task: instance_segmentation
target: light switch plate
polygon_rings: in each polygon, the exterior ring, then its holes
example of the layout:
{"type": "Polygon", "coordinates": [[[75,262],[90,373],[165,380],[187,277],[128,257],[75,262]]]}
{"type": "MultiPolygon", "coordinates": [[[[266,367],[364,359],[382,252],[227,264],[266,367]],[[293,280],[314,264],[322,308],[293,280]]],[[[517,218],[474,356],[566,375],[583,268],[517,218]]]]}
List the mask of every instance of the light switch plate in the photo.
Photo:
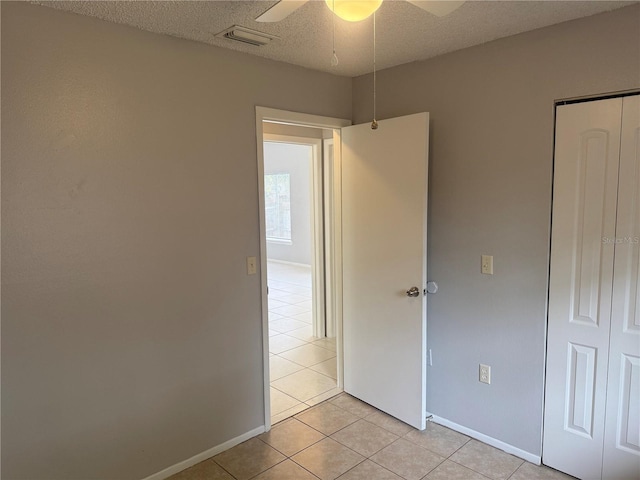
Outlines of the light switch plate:
{"type": "Polygon", "coordinates": [[[481,262],[481,273],[484,274],[493,275],[493,256],[489,255],[482,255],[481,262]]]}
{"type": "Polygon", "coordinates": [[[247,257],[247,274],[250,275],[254,275],[257,273],[256,258],[257,257],[247,257]]]}

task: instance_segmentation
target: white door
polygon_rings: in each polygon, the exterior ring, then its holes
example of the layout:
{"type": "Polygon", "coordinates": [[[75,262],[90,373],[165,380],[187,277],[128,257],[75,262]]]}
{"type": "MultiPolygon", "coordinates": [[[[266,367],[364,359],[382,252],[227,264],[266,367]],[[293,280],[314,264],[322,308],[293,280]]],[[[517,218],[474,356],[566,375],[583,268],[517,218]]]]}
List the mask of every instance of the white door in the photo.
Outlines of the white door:
{"type": "Polygon", "coordinates": [[[615,238],[619,155],[620,123],[622,98],[561,106],[557,107],[551,257],[543,457],[545,464],[583,479],[599,479],[601,474],[611,307],[614,243],[604,242],[604,238],[615,238]]]}
{"type": "Polygon", "coordinates": [[[640,188],[640,96],[623,98],[622,129],[620,155],[617,219],[611,328],[603,468],[602,479],[640,478],[640,188]]]}
{"type": "Polygon", "coordinates": [[[640,478],[640,97],[634,96],[559,107],[556,128],[556,149],[549,311],[548,348],[543,457],[544,463],[583,479],[623,480],[640,478]]]}
{"type": "Polygon", "coordinates": [[[425,429],[426,373],[426,300],[423,294],[426,283],[426,252],[428,148],[428,113],[413,115],[380,121],[378,130],[372,130],[368,124],[342,128],[342,215],[344,388],[348,393],[419,429],[425,429]],[[412,297],[406,293],[415,286],[419,295],[412,297]]]}

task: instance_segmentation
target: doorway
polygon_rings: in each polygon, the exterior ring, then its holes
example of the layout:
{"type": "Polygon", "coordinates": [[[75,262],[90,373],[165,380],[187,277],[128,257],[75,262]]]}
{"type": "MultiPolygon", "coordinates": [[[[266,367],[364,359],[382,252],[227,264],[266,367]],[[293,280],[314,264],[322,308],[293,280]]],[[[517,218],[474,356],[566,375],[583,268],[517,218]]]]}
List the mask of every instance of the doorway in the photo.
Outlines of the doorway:
{"type": "Polygon", "coordinates": [[[262,278],[266,281],[268,341],[265,374],[268,368],[269,385],[265,407],[265,415],[272,425],[342,392],[339,370],[338,330],[336,323],[332,260],[335,243],[332,238],[333,230],[331,225],[332,195],[333,129],[299,124],[295,125],[265,120],[260,122],[262,153],[260,165],[262,172],[261,212],[264,222],[260,241],[264,244],[262,278]]]}
{"type": "Polygon", "coordinates": [[[428,147],[429,116],[426,112],[379,121],[380,129],[372,130],[369,124],[351,126],[349,121],[260,107],[256,107],[257,154],[259,183],[262,297],[265,395],[265,430],[271,427],[270,343],[269,338],[266,226],[264,204],[264,128],[268,123],[331,129],[333,138],[333,161],[327,161],[324,170],[322,216],[325,220],[324,264],[325,280],[325,308],[328,318],[335,318],[337,381],[337,391],[345,391],[381,410],[423,430],[426,416],[426,243],[428,147]]]}

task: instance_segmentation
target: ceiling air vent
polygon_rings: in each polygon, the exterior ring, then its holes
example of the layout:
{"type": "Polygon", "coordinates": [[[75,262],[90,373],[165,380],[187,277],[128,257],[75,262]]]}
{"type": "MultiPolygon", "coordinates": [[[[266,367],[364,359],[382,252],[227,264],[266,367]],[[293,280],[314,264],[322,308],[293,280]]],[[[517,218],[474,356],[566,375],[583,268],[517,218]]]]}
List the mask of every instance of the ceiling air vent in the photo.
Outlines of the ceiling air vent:
{"type": "Polygon", "coordinates": [[[242,26],[235,25],[219,33],[214,36],[221,38],[226,38],[232,40],[238,41],[256,46],[262,46],[267,44],[272,40],[279,37],[262,32],[250,29],[242,26]]]}

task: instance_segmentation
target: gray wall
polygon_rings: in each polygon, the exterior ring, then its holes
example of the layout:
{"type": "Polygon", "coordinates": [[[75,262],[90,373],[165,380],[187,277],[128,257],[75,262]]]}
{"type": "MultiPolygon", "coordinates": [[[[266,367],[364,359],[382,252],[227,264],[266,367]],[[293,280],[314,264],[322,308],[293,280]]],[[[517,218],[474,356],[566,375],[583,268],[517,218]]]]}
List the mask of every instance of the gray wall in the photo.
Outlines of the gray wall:
{"type": "Polygon", "coordinates": [[[266,174],[289,173],[290,179],[291,244],[267,241],[267,257],[272,260],[277,260],[307,265],[311,265],[312,240],[311,235],[311,178],[312,146],[271,142],[264,142],[264,169],[266,174]]]}
{"type": "Polygon", "coordinates": [[[347,118],[351,116],[351,80],[32,5],[2,2],[2,479],[140,479],[264,424],[260,276],[246,276],[245,257],[259,253],[255,105],[347,118]]]}
{"type": "MultiPolygon", "coordinates": [[[[378,119],[428,111],[431,115],[429,277],[439,283],[439,293],[429,297],[428,343],[433,352],[433,365],[429,370],[428,409],[435,414],[535,454],[540,454],[542,413],[547,284],[551,202],[554,100],[640,87],[640,6],[632,7],[530,32],[432,59],[380,71],[377,79],[378,119]],[[494,254],[494,276],[480,275],[480,254],[494,254]],[[478,383],[478,363],[492,365],[492,385],[478,383]]],[[[371,121],[371,75],[353,79],[353,103],[354,123],[371,121]]]]}

